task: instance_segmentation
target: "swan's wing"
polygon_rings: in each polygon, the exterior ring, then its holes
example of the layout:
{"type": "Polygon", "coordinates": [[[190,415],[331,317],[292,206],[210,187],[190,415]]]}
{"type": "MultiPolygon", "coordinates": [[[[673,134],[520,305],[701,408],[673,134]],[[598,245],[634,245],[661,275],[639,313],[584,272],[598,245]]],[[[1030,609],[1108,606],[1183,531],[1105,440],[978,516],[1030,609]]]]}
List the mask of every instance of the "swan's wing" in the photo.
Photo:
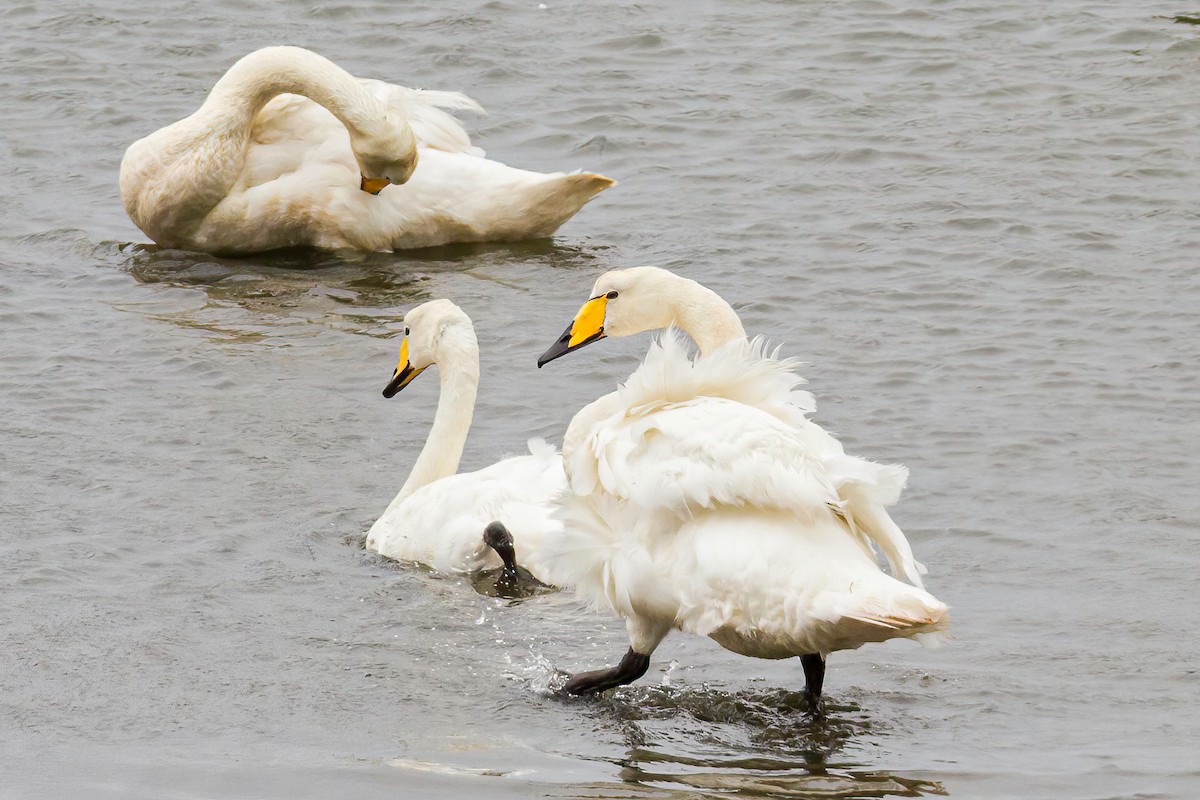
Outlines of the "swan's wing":
{"type": "Polygon", "coordinates": [[[292,192],[298,189],[310,191],[312,186],[323,186],[325,196],[329,194],[329,187],[353,181],[357,168],[350,151],[349,136],[341,122],[322,106],[307,98],[293,94],[281,94],[269,101],[254,119],[239,188],[245,190],[260,186],[285,176],[298,175],[304,180],[300,187],[289,187],[292,192]],[[324,178],[317,175],[320,170],[328,171],[324,178]]]}
{"type": "Polygon", "coordinates": [[[461,93],[408,88],[375,80],[363,79],[361,83],[376,96],[391,106],[409,122],[420,144],[426,147],[453,153],[463,153],[476,156],[484,156],[483,150],[471,144],[468,133],[459,121],[444,109],[463,110],[481,114],[486,112],[472,99],[461,93]]]}
{"type": "Polygon", "coordinates": [[[600,461],[593,453],[577,462],[576,455],[603,419],[618,418],[628,407],[650,407],[684,397],[701,395],[726,398],[759,409],[791,427],[791,433],[777,442],[819,464],[811,470],[823,488],[831,486],[836,494],[837,513],[864,543],[872,543],[884,553],[894,574],[920,587],[924,567],[913,558],[910,544],[885,509],[897,501],[908,477],[903,466],[878,464],[846,454],[838,440],[806,416],[816,409],[810,394],[796,389],[804,381],[795,373],[796,361],[780,360],[768,353],[761,338],[749,343],[732,343],[705,357],[691,361],[678,336],[669,333],[651,348],[644,362],[619,391],[587,407],[574,419],[564,442],[564,456],[573,469],[572,482],[585,494],[598,486],[600,461]]]}
{"type": "Polygon", "coordinates": [[[252,144],[270,144],[287,140],[301,141],[313,144],[324,140],[332,130],[345,127],[328,110],[304,96],[284,93],[276,96],[263,107],[255,118],[252,126],[250,139],[252,144]]]}
{"type": "Polygon", "coordinates": [[[902,530],[895,523],[885,509],[898,501],[907,481],[908,471],[905,466],[880,464],[845,453],[840,442],[813,421],[797,414],[791,421],[810,449],[822,461],[825,472],[842,502],[842,509],[853,528],[876,546],[884,554],[894,575],[921,588],[923,584],[920,576],[926,572],[925,567],[913,557],[912,549],[902,530]]]}
{"type": "Polygon", "coordinates": [[[787,411],[781,420],[776,407],[790,407],[801,379],[793,371],[794,362],[771,358],[762,343],[735,342],[693,362],[679,336],[669,333],[651,348],[642,364],[618,391],[589,406],[573,420],[565,439],[564,456],[572,489],[582,495],[605,493],[647,509],[668,509],[685,516],[693,509],[727,505],[824,514],[839,502],[823,469],[821,459],[790,420],[797,412],[787,411]]]}
{"type": "Polygon", "coordinates": [[[519,559],[534,554],[549,531],[559,524],[552,519],[553,507],[565,487],[565,477],[557,453],[544,452],[505,459],[481,470],[449,476],[423,487],[398,503],[394,502],[372,527],[367,540],[367,547],[394,559],[420,562],[439,570],[450,572],[471,571],[500,564],[498,558],[483,544],[482,535],[487,524],[495,520],[503,521],[516,539],[519,559]]]}
{"type": "Polygon", "coordinates": [[[887,512],[887,507],[897,501],[907,481],[908,471],[905,466],[879,464],[849,455],[841,454],[826,459],[827,470],[843,503],[844,508],[855,528],[873,542],[887,558],[892,574],[918,587],[924,586],[921,576],[927,572],[926,568],[914,558],[911,546],[903,532],[887,512]]]}
{"type": "Polygon", "coordinates": [[[619,390],[624,401],[630,408],[656,402],[675,402],[702,396],[724,398],[758,408],[789,422],[815,411],[815,403],[810,393],[797,388],[806,382],[797,371],[800,361],[776,358],[763,336],[749,341],[738,339],[731,341],[709,354],[693,359],[682,333],[671,327],[651,346],[644,361],[619,390]]]}
{"type": "Polygon", "coordinates": [[[541,173],[515,168],[493,160],[458,152],[447,152],[422,146],[414,175],[403,185],[386,187],[372,203],[365,203],[362,197],[352,196],[348,202],[370,207],[371,220],[361,223],[365,236],[380,236],[382,248],[401,249],[430,246],[452,241],[518,241],[549,236],[598,193],[614,183],[609,178],[589,173],[541,173]]]}
{"type": "Polygon", "coordinates": [[[806,516],[827,514],[839,500],[820,463],[807,449],[803,440],[786,424],[764,411],[722,398],[704,398],[652,408],[631,409],[596,426],[583,447],[577,450],[568,466],[573,490],[580,494],[604,493],[647,510],[667,509],[684,518],[705,507],[738,506],[785,511],[806,516]]]}

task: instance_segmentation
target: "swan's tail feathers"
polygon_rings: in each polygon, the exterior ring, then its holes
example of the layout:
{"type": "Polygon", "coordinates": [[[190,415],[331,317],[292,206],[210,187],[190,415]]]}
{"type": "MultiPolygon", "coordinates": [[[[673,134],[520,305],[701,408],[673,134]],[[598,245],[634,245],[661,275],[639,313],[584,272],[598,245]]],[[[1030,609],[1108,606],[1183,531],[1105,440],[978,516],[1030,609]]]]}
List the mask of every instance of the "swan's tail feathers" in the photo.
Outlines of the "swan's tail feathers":
{"type": "Polygon", "coordinates": [[[567,175],[566,179],[573,192],[586,195],[588,200],[602,191],[618,184],[615,180],[596,173],[577,172],[567,175]]]}
{"type": "Polygon", "coordinates": [[[896,631],[900,631],[918,628],[924,630],[936,628],[943,626],[948,622],[948,615],[944,613],[933,613],[915,616],[891,614],[874,614],[863,612],[844,614],[845,618],[855,620],[862,623],[896,631]]]}
{"type": "Polygon", "coordinates": [[[572,217],[587,203],[602,191],[614,185],[615,181],[605,176],[593,173],[578,172],[569,174],[550,174],[523,187],[523,202],[514,207],[515,212],[512,216],[513,239],[532,239],[550,237],[559,227],[572,217]]]}
{"type": "Polygon", "coordinates": [[[877,573],[878,579],[854,586],[849,592],[843,590],[824,592],[815,599],[812,609],[815,618],[825,620],[822,651],[853,649],[867,642],[879,642],[894,638],[915,638],[927,645],[949,627],[949,607],[927,592],[905,584],[882,573],[877,573]]]}
{"type": "Polygon", "coordinates": [[[839,626],[839,632],[844,636],[851,636],[863,642],[872,641],[881,641],[892,638],[911,638],[926,648],[935,648],[951,637],[948,631],[949,615],[944,612],[914,616],[904,615],[859,613],[845,614],[839,626]]]}

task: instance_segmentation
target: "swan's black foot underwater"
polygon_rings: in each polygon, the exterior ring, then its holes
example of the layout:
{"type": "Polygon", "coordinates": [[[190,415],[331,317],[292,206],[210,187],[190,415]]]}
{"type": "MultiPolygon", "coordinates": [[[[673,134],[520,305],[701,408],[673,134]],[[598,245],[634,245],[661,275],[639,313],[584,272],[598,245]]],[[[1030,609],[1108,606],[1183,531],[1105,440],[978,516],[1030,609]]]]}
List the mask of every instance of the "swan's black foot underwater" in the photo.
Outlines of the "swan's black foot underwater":
{"type": "Polygon", "coordinates": [[[811,715],[818,718],[824,717],[824,710],[821,703],[821,699],[825,669],[825,658],[819,654],[807,654],[800,657],[805,676],[805,696],[808,702],[808,710],[811,715]]]}
{"type": "Polygon", "coordinates": [[[474,587],[482,594],[509,599],[518,599],[554,591],[554,587],[545,584],[527,570],[516,563],[514,540],[511,534],[502,523],[495,521],[486,526],[483,536],[484,542],[498,553],[504,565],[497,570],[488,570],[478,573],[473,580],[474,587]]]}
{"type": "Polygon", "coordinates": [[[592,671],[576,674],[570,677],[564,687],[566,693],[574,695],[585,695],[596,694],[612,688],[633,682],[645,674],[649,666],[650,657],[639,653],[630,648],[616,668],[592,671]]]}

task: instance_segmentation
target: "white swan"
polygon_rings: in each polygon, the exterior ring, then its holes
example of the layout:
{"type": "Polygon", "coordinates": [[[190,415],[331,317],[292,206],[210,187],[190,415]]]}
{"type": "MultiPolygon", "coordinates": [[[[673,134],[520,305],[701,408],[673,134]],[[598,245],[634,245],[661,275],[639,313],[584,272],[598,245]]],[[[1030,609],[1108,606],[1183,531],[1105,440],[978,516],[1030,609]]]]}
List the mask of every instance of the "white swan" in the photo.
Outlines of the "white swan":
{"type": "Polygon", "coordinates": [[[414,90],[377,81],[357,79],[328,60],[300,47],[264,47],[242,58],[215,84],[199,111],[130,145],[121,164],[120,191],[128,215],[154,242],[169,247],[233,254],[296,246],[384,251],[440,245],[451,242],[511,241],[547,237],[613,180],[593,173],[543,174],[515,169],[483,157],[458,122],[441,108],[481,110],[475,102],[458,93],[414,90]]]}
{"type": "Polygon", "coordinates": [[[480,372],[477,340],[470,318],[449,300],[433,300],[414,309],[405,316],[406,327],[397,368],[383,395],[391,398],[431,364],[438,365],[441,388],[435,419],[425,444],[400,492],[369,531],[365,547],[393,559],[419,562],[444,572],[473,572],[499,566],[503,555],[506,570],[515,570],[511,540],[505,537],[505,525],[515,532],[522,563],[538,576],[539,553],[544,539],[562,528],[552,514],[557,496],[567,488],[560,455],[541,440],[530,440],[531,455],[508,458],[475,472],[456,474],[474,411],[480,372]],[[488,531],[491,547],[484,542],[485,527],[488,531]]]}
{"type": "MultiPolygon", "coordinates": [[[[684,331],[694,342],[702,355],[709,355],[728,343],[747,339],[739,316],[725,300],[705,286],[660,268],[649,266],[610,271],[596,280],[591,299],[559,340],[539,360],[539,367],[569,351],[609,336],[619,337],[671,327],[684,331]],[[621,295],[622,303],[608,306],[609,295],[621,295]]],[[[808,417],[816,411],[815,401],[808,392],[795,392],[786,419],[805,437],[811,453],[820,460],[856,528],[870,537],[886,557],[893,574],[921,588],[925,567],[916,561],[906,537],[887,512],[887,508],[897,502],[908,479],[908,469],[901,465],[884,465],[846,454],[840,442],[808,417]]],[[[617,393],[612,393],[596,403],[618,403],[617,393]]],[[[576,430],[579,435],[586,429],[581,424],[576,430]]]]}
{"type": "Polygon", "coordinates": [[[603,275],[564,336],[538,361],[544,363],[604,337],[625,335],[672,323],[687,330],[703,353],[693,362],[676,336],[668,333],[621,389],[588,405],[574,417],[564,440],[563,459],[573,496],[568,502],[563,533],[546,541],[540,555],[547,580],[570,587],[626,619],[631,646],[617,668],[573,675],[565,690],[581,695],[634,681],[648,669],[650,655],[672,628],[708,636],[735,653],[764,658],[801,657],[811,709],[819,708],[826,654],[870,642],[940,630],[948,623],[947,607],[920,587],[919,570],[907,542],[883,508],[897,499],[907,472],[846,456],[838,441],[805,417],[815,409],[791,363],[767,355],[761,342],[746,343],[734,311],[712,291],[662,270],[636,267],[603,275]],[[880,544],[896,572],[914,583],[908,585],[879,570],[870,542],[880,544]]]}

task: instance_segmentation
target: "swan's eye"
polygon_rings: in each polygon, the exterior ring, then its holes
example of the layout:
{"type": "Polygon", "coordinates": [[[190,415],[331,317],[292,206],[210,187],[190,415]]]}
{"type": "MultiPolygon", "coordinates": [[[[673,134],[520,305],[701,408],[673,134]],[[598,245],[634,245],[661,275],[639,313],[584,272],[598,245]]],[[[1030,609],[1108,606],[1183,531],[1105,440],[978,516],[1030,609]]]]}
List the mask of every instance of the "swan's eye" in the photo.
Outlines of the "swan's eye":
{"type": "Polygon", "coordinates": [[[407,325],[404,330],[404,335],[406,336],[410,335],[410,329],[407,325]]]}
{"type": "Polygon", "coordinates": [[[609,300],[617,299],[618,295],[618,291],[614,290],[607,293],[605,297],[609,300]]]}

